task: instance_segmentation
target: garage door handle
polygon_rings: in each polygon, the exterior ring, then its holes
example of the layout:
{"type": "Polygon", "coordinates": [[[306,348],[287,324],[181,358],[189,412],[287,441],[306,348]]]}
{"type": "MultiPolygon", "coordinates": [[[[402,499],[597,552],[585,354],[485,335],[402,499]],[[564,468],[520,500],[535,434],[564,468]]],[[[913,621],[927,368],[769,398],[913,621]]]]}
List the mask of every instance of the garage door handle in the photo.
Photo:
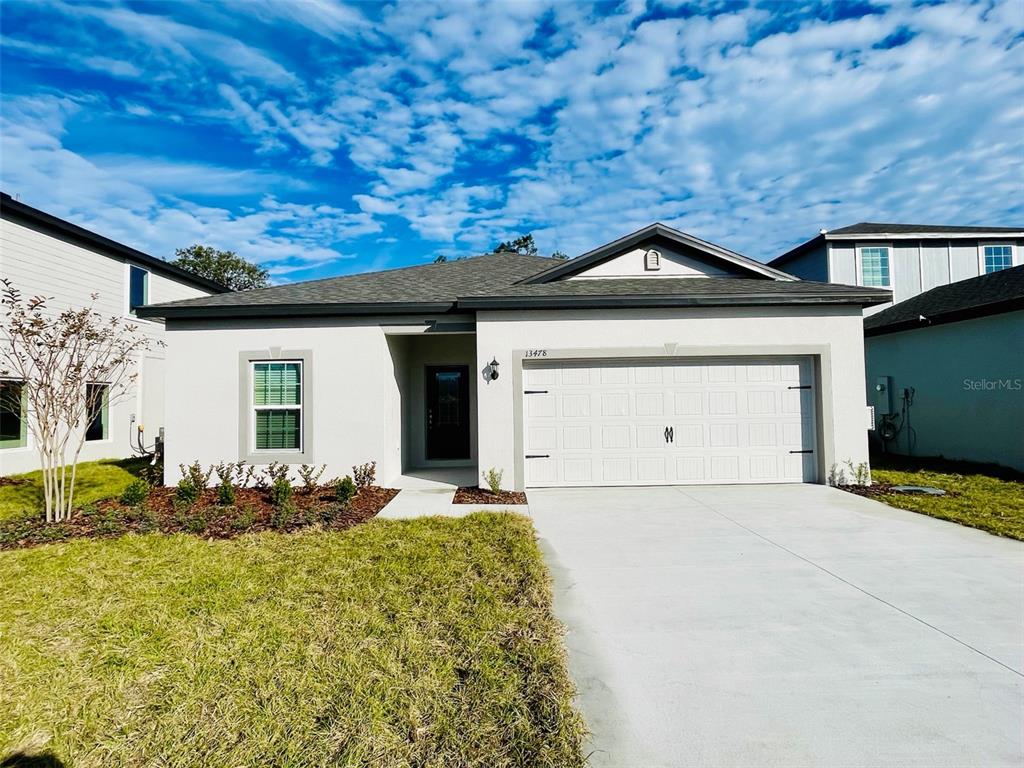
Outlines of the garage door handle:
{"type": "Polygon", "coordinates": [[[808,390],[812,388],[811,385],[800,385],[798,386],[788,386],[787,389],[792,390],[801,390],[806,389],[808,390]]]}
{"type": "Polygon", "coordinates": [[[525,389],[524,394],[528,395],[531,394],[546,394],[549,392],[546,390],[526,390],[525,389]]]}
{"type": "Polygon", "coordinates": [[[542,458],[550,458],[550,455],[546,454],[541,455],[541,454],[529,454],[525,455],[526,460],[527,459],[542,458]]]}
{"type": "Polygon", "coordinates": [[[809,454],[813,453],[813,449],[806,449],[804,450],[790,450],[789,453],[792,454],[809,454]]]}

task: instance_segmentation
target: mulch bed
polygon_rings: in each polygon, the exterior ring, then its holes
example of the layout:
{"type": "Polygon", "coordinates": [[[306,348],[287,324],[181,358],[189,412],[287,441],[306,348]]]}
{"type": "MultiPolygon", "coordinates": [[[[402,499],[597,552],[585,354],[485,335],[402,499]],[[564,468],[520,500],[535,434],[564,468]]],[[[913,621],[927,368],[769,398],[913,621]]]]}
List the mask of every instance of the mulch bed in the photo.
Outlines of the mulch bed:
{"type": "Polygon", "coordinates": [[[189,533],[204,538],[233,538],[246,533],[270,530],[285,532],[318,525],[331,530],[348,529],[373,517],[399,493],[397,489],[369,487],[361,489],[347,505],[338,504],[329,490],[321,489],[307,494],[295,489],[292,513],[282,513],[270,503],[267,491],[253,488],[235,488],[235,505],[218,506],[216,489],[207,489],[193,505],[186,507],[175,503],[175,488],[153,487],[145,504],[138,507],[129,507],[112,498],[79,510],[66,522],[47,524],[41,516],[0,522],[0,550],[22,548],[74,538],[109,538],[131,532],[189,533]]]}
{"type": "MultiPolygon", "coordinates": [[[[847,492],[857,495],[869,498],[876,498],[883,497],[887,495],[904,495],[908,496],[921,495],[910,492],[896,490],[892,484],[886,483],[874,483],[870,485],[837,485],[838,488],[847,492]]],[[[955,497],[961,495],[957,492],[944,489],[945,491],[945,497],[955,497]]]]}
{"type": "Polygon", "coordinates": [[[520,505],[527,504],[526,494],[522,492],[503,490],[496,494],[487,489],[476,487],[459,487],[455,494],[453,504],[495,504],[520,505]]]}

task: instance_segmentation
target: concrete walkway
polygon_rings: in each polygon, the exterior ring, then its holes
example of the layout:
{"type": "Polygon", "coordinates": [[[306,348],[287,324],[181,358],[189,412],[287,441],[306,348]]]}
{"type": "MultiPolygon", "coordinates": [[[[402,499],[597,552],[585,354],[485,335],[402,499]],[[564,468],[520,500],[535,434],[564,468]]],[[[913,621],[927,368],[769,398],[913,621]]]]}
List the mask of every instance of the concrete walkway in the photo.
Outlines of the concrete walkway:
{"type": "Polygon", "coordinates": [[[556,584],[556,612],[567,625],[570,669],[580,688],[580,705],[593,732],[591,765],[642,768],[665,766],[835,767],[916,766],[926,768],[1024,765],[1021,719],[1024,702],[1024,545],[823,487],[781,486],[531,490],[530,509],[556,584]]]}
{"type": "Polygon", "coordinates": [[[378,513],[378,517],[389,519],[405,519],[426,516],[447,516],[460,517],[476,511],[512,511],[524,514],[528,513],[528,505],[453,504],[453,498],[458,487],[478,485],[475,468],[453,468],[421,470],[407,473],[386,483],[385,487],[401,489],[398,495],[378,513]]]}

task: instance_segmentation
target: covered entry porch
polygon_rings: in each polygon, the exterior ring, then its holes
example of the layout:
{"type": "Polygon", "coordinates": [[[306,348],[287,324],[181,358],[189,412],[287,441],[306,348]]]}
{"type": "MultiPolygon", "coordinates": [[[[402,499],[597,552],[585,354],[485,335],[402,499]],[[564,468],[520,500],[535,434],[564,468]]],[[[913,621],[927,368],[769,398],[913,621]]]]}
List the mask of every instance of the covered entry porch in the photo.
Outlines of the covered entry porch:
{"type": "Polygon", "coordinates": [[[419,488],[437,486],[475,485],[478,477],[477,389],[484,374],[477,363],[476,339],[471,323],[454,325],[450,330],[436,326],[389,332],[387,338],[400,400],[401,428],[401,474],[394,487],[419,488]]]}

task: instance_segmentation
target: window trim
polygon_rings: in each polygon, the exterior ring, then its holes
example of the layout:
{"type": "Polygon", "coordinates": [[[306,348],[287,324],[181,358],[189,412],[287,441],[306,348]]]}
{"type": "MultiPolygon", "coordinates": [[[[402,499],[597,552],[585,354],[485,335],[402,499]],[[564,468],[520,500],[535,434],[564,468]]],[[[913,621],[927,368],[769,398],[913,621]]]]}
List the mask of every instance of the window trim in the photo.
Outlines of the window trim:
{"type": "MultiPolygon", "coordinates": [[[[1012,241],[979,241],[977,250],[978,256],[979,275],[994,274],[994,272],[987,272],[985,266],[985,247],[995,247],[1006,246],[1010,248],[1010,265],[1007,269],[1019,265],[1016,243],[1012,241]]],[[[996,270],[997,272],[1004,270],[996,270]]]]}
{"type": "Polygon", "coordinates": [[[855,250],[855,264],[857,285],[867,287],[879,287],[894,291],[895,287],[893,255],[893,248],[891,243],[883,242],[857,242],[855,250]],[[863,274],[863,249],[882,248],[886,249],[887,255],[889,283],[887,285],[873,286],[866,286],[863,274]]]}
{"type": "Polygon", "coordinates": [[[0,382],[9,383],[21,384],[22,388],[21,395],[21,412],[20,435],[16,440],[12,440],[0,441],[0,450],[20,450],[29,448],[28,411],[28,399],[24,380],[9,377],[0,379],[0,382]]]}
{"type": "Polygon", "coordinates": [[[239,352],[239,417],[238,421],[239,447],[239,460],[256,465],[263,465],[275,462],[293,464],[314,462],[314,451],[312,377],[312,350],[284,350],[278,347],[261,350],[239,352]],[[291,449],[255,450],[255,414],[257,409],[281,410],[281,406],[256,406],[253,401],[254,373],[256,363],[300,363],[300,450],[291,449]]]}

